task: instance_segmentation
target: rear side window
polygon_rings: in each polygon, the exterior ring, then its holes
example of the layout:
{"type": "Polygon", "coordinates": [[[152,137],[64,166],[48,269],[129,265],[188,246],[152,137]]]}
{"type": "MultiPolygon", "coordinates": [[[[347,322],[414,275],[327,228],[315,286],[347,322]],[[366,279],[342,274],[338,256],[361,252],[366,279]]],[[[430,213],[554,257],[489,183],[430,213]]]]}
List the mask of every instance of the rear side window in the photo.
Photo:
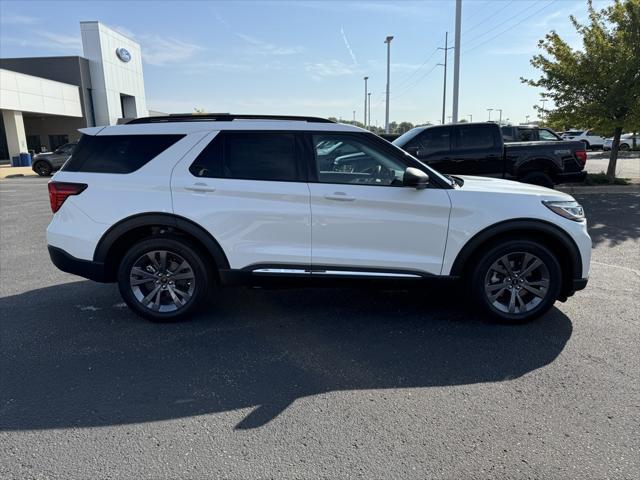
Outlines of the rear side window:
{"type": "Polygon", "coordinates": [[[271,181],[297,181],[298,175],[295,134],[289,133],[220,132],[200,154],[191,166],[190,171],[193,175],[201,177],[256,180],[271,181]]]}
{"type": "Polygon", "coordinates": [[[492,128],[488,128],[482,125],[471,126],[459,126],[457,129],[457,148],[461,150],[482,149],[486,149],[494,147],[494,137],[492,128]]]}
{"type": "Polygon", "coordinates": [[[185,136],[183,135],[109,135],[97,136],[83,135],[69,160],[65,164],[61,170],[67,171],[101,173],[114,173],[123,174],[130,173],[140,168],[185,136]]]}
{"type": "Polygon", "coordinates": [[[423,156],[436,153],[448,152],[450,149],[450,128],[428,128],[421,133],[417,138],[412,141],[410,146],[417,147],[419,156],[423,156]]]}

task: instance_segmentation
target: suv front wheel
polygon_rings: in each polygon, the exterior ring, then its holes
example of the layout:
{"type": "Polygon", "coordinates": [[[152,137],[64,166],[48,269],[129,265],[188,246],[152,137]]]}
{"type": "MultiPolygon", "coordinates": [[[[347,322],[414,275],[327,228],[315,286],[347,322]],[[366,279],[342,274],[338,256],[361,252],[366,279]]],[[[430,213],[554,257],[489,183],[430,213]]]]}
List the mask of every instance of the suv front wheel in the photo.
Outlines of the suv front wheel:
{"type": "Polygon", "coordinates": [[[167,322],[182,319],[190,315],[204,302],[210,284],[210,275],[197,250],[189,243],[181,239],[168,237],[143,240],[133,246],[125,255],[121,262],[118,273],[118,282],[121,295],[130,308],[147,319],[158,322],[167,322]]]}
{"type": "Polygon", "coordinates": [[[560,292],[562,276],[559,262],[553,253],[540,243],[526,240],[506,240],[481,255],[471,275],[472,293],[477,304],[493,318],[506,323],[524,323],[542,315],[552,307],[560,292]]]}

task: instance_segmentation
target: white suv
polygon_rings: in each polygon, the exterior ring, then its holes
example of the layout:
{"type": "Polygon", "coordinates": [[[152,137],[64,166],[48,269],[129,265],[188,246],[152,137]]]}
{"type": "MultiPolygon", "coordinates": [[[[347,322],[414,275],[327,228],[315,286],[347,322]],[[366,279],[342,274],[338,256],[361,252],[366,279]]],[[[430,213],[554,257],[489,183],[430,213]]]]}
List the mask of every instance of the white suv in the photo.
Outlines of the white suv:
{"type": "Polygon", "coordinates": [[[567,140],[581,141],[585,146],[586,149],[595,148],[602,148],[605,142],[604,136],[596,135],[592,130],[571,130],[565,132],[561,135],[562,139],[567,140]]]}
{"type": "Polygon", "coordinates": [[[386,280],[397,286],[426,285],[429,279],[465,280],[477,305],[489,315],[507,322],[524,322],[545,313],[557,299],[562,301],[587,285],[591,245],[582,208],[570,195],[538,186],[491,178],[443,176],[395,146],[365,130],[313,117],[280,117],[219,114],[146,118],[115,126],[87,128],[71,158],[49,183],[51,206],[55,214],[46,232],[52,261],[61,270],[103,282],[118,282],[123,298],[132,310],[154,321],[169,321],[189,315],[208,297],[212,289],[231,284],[252,284],[293,279],[298,287],[304,280],[386,280]]]}

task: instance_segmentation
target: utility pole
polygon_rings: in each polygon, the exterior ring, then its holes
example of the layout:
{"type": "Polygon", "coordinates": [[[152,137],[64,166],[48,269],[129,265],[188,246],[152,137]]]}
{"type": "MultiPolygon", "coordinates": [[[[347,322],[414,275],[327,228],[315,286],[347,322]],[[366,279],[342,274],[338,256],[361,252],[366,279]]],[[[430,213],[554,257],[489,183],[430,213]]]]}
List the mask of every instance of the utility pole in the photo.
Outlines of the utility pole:
{"type": "Polygon", "coordinates": [[[367,123],[367,101],[368,93],[367,82],[369,77],[365,75],[364,80],[365,89],[364,104],[364,118],[363,125],[366,129],[367,123]]]}
{"type": "Polygon", "coordinates": [[[444,48],[440,47],[437,49],[444,50],[444,63],[437,64],[444,67],[443,95],[442,117],[441,122],[444,126],[445,122],[446,108],[446,99],[447,77],[447,56],[448,50],[453,47],[448,47],[448,32],[445,32],[445,44],[444,48]]]}
{"type": "Polygon", "coordinates": [[[491,108],[489,108],[487,109],[488,113],[488,120],[490,123],[491,119],[491,112],[494,110],[491,108]]]}
{"type": "Polygon", "coordinates": [[[390,48],[391,42],[394,37],[392,36],[387,36],[384,43],[388,44],[387,45],[387,71],[386,94],[386,100],[385,123],[385,133],[390,134],[389,123],[389,103],[390,81],[390,48]]]}
{"type": "Polygon", "coordinates": [[[453,106],[452,111],[453,123],[457,123],[458,119],[459,82],[460,60],[460,53],[461,21],[461,16],[462,0],[456,0],[455,30],[454,51],[454,68],[453,91],[453,106]]]}
{"type": "Polygon", "coordinates": [[[356,110],[353,110],[353,122],[355,125],[356,117],[356,110]]]}
{"type": "Polygon", "coordinates": [[[371,92],[368,92],[368,105],[367,112],[368,110],[367,128],[370,129],[371,127],[371,92]]]}

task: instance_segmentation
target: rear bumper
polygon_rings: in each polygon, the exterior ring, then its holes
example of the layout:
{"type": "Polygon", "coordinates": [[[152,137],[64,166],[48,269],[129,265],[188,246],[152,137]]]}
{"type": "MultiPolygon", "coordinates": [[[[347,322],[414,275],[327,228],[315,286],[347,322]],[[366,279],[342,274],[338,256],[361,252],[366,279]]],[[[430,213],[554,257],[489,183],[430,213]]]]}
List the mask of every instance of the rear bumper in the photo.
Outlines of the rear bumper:
{"type": "Polygon", "coordinates": [[[49,245],[48,249],[51,260],[56,267],[62,271],[76,275],[99,282],[108,282],[105,270],[104,263],[78,259],[60,248],[49,245]]]}
{"type": "Polygon", "coordinates": [[[555,183],[583,182],[587,176],[587,171],[581,171],[579,172],[574,172],[560,173],[556,174],[554,179],[555,183]]]}

